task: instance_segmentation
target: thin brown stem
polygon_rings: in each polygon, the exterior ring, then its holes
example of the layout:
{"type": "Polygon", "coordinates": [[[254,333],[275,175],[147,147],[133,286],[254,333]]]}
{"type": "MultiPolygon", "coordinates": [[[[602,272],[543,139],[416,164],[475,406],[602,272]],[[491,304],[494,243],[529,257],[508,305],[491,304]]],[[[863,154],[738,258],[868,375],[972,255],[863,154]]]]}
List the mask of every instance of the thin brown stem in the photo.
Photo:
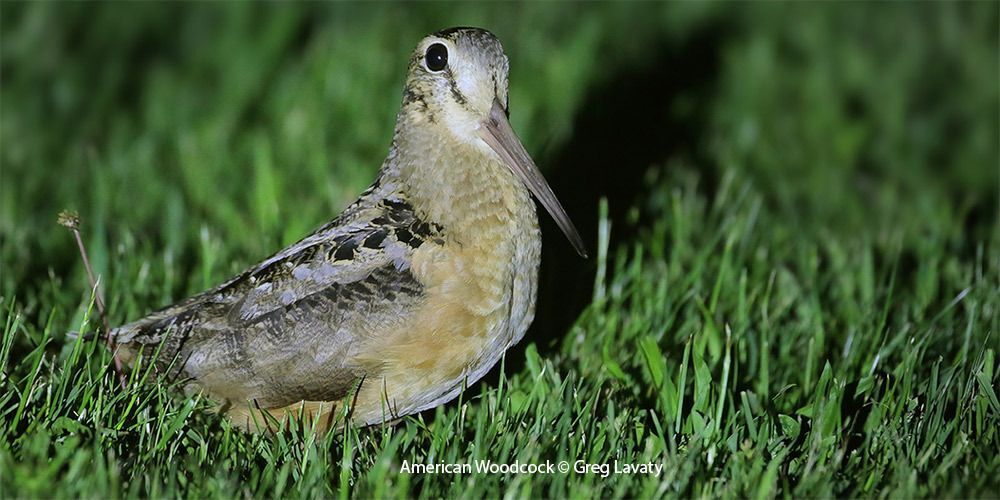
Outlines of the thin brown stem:
{"type": "Polygon", "coordinates": [[[105,334],[105,342],[112,355],[115,370],[122,388],[126,388],[126,382],[121,361],[117,355],[116,346],[107,316],[104,302],[100,290],[98,281],[95,277],[86,249],[79,230],[80,218],[75,212],[64,211],[59,214],[58,222],[72,231],[85,267],[94,298],[105,334]]]}

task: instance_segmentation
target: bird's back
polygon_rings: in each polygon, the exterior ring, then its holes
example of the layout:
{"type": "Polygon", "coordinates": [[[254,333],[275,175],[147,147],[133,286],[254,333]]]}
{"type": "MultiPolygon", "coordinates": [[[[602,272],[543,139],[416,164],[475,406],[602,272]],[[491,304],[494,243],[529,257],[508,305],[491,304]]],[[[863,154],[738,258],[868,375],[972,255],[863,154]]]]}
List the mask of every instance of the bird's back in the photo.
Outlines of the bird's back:
{"type": "Polygon", "coordinates": [[[413,251],[429,240],[439,238],[438,227],[418,219],[412,207],[398,193],[386,192],[378,182],[337,219],[222,285],[113,331],[123,359],[131,364],[139,350],[155,355],[156,371],[205,392],[224,405],[239,405],[250,401],[263,408],[282,407],[301,400],[331,401],[343,398],[363,376],[380,368],[352,362],[368,342],[402,326],[411,311],[424,299],[425,289],[414,277],[410,268],[413,251]]]}

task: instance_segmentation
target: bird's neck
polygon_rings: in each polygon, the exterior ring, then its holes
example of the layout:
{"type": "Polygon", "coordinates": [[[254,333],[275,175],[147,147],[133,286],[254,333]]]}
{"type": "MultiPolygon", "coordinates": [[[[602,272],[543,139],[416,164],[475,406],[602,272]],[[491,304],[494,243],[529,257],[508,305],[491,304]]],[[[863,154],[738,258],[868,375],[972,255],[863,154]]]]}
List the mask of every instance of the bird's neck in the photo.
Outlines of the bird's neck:
{"type": "Polygon", "coordinates": [[[497,157],[475,146],[449,139],[431,124],[411,124],[403,127],[397,126],[392,151],[383,169],[383,175],[399,183],[399,188],[421,216],[441,226],[460,241],[471,242],[487,237],[494,239],[506,234],[509,239],[537,232],[537,218],[534,204],[527,189],[497,157]]]}

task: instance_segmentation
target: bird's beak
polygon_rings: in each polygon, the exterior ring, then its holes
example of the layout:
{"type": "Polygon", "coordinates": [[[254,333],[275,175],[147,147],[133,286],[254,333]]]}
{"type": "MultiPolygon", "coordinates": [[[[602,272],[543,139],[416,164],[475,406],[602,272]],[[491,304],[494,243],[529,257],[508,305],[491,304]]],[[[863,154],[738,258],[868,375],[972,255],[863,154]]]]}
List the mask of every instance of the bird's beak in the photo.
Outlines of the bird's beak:
{"type": "Polygon", "coordinates": [[[579,255],[586,258],[587,254],[582,240],[571,220],[514,132],[507,118],[505,107],[495,98],[488,118],[482,123],[478,132],[481,138],[499,155],[502,160],[527,187],[546,209],[569,240],[579,255]]]}

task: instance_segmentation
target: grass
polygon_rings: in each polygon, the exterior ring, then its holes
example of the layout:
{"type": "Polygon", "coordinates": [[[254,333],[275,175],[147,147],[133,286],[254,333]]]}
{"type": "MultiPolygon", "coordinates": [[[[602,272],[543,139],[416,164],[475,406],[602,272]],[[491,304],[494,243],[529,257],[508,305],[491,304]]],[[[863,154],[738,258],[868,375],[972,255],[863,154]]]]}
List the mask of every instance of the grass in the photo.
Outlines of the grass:
{"type": "Polygon", "coordinates": [[[488,5],[163,5],[3,3],[0,19],[0,176],[0,497],[463,496],[794,496],[989,497],[1000,489],[998,181],[998,9],[996,4],[621,5],[488,5]],[[551,225],[546,226],[542,300],[535,327],[492,374],[453,402],[398,423],[320,436],[296,427],[273,435],[245,435],[207,411],[208,403],[144,381],[138,370],[121,390],[102,346],[65,336],[68,331],[94,332],[97,322],[72,238],[54,222],[61,208],[77,209],[116,324],[222,281],[330,218],[370,181],[388,143],[409,49],[423,34],[451,24],[487,25],[503,39],[512,63],[512,120],[595,250],[592,261],[578,261],[551,225]],[[478,459],[501,463],[664,464],[663,474],[401,474],[402,463],[472,463],[478,459]],[[624,83],[656,79],[666,70],[666,80],[686,83],[671,94],[616,95],[624,83]],[[613,139],[634,107],[656,116],[655,125],[621,142],[613,139]],[[623,145],[614,166],[571,155],[596,145],[599,150],[623,145]]]}

